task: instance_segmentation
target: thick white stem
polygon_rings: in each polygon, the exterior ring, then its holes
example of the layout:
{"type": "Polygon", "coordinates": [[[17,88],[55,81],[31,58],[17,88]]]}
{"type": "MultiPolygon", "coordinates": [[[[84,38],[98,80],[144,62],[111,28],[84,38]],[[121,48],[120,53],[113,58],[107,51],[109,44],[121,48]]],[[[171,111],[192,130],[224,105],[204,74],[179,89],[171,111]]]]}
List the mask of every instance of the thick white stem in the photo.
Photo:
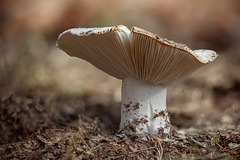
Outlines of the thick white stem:
{"type": "Polygon", "coordinates": [[[121,115],[121,119],[120,128],[124,134],[152,135],[159,136],[164,139],[169,139],[170,137],[171,127],[168,113],[166,107],[166,103],[167,87],[145,83],[135,79],[131,78],[124,78],[122,84],[122,98],[121,115]]]}

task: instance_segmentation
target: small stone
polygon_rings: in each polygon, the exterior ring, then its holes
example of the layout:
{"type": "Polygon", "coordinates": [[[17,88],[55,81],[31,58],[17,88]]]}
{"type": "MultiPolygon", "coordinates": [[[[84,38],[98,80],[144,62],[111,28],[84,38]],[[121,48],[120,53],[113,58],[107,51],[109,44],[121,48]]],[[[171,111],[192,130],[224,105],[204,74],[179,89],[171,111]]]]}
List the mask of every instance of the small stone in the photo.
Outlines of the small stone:
{"type": "Polygon", "coordinates": [[[228,146],[230,149],[234,149],[234,148],[238,147],[238,144],[234,143],[233,144],[232,142],[228,144],[228,146]]]}

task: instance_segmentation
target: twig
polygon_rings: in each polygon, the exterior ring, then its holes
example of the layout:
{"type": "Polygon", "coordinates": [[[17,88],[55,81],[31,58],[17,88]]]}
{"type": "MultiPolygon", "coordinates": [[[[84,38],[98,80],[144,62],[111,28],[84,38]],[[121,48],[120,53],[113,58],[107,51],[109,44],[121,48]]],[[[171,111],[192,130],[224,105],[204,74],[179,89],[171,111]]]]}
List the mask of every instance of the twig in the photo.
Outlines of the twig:
{"type": "Polygon", "coordinates": [[[207,147],[203,144],[197,141],[190,137],[189,138],[190,140],[199,146],[203,148],[205,148],[207,147]]]}
{"type": "Polygon", "coordinates": [[[96,150],[104,145],[102,144],[100,144],[96,146],[91,149],[92,151],[96,150]]]}
{"type": "Polygon", "coordinates": [[[157,147],[157,149],[159,156],[159,160],[162,160],[163,154],[163,149],[160,141],[159,138],[155,138],[157,139],[157,144],[158,144],[160,148],[160,153],[157,147]]]}
{"type": "Polygon", "coordinates": [[[134,154],[139,152],[148,151],[146,150],[156,149],[156,147],[150,147],[150,148],[139,150],[133,152],[118,154],[120,155],[114,155],[111,157],[108,158],[119,158],[127,155],[134,154]]]}
{"type": "Polygon", "coordinates": [[[47,142],[49,141],[47,140],[41,136],[39,135],[36,136],[38,139],[39,140],[43,143],[46,144],[53,144],[51,142],[47,142]]]}
{"type": "Polygon", "coordinates": [[[172,139],[172,134],[173,130],[172,126],[170,126],[170,139],[172,139]]]}
{"type": "Polygon", "coordinates": [[[82,141],[83,141],[85,145],[86,145],[89,150],[91,150],[91,148],[83,138],[79,133],[79,136],[81,140],[82,141]]]}
{"type": "Polygon", "coordinates": [[[226,149],[220,145],[216,139],[216,142],[215,142],[222,150],[226,149]]]}

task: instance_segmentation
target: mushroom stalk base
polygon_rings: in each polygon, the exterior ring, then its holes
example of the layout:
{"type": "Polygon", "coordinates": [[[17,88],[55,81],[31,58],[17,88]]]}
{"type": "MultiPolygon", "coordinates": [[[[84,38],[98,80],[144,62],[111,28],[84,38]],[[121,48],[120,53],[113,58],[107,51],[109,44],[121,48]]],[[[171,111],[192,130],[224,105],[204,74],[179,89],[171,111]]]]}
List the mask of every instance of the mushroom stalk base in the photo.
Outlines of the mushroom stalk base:
{"type": "Polygon", "coordinates": [[[145,83],[135,79],[131,78],[124,78],[122,84],[122,95],[121,116],[121,120],[120,127],[121,133],[128,135],[136,134],[142,136],[150,135],[154,136],[158,136],[163,139],[171,139],[171,128],[169,116],[166,107],[166,103],[167,87],[145,83]]]}

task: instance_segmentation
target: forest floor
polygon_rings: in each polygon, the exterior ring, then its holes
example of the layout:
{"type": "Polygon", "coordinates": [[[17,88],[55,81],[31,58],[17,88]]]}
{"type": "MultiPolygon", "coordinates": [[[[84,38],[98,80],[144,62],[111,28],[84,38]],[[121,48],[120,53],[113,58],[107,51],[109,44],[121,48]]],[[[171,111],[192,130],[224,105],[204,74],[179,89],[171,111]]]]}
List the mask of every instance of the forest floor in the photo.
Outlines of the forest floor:
{"type": "MultiPolygon", "coordinates": [[[[173,128],[173,133],[172,140],[168,141],[161,140],[157,137],[153,137],[153,140],[141,140],[136,137],[120,137],[116,135],[120,119],[120,103],[113,100],[107,103],[96,101],[96,95],[86,94],[76,96],[62,94],[52,90],[44,88],[24,89],[17,89],[8,91],[7,87],[2,87],[0,103],[0,155],[1,159],[240,159],[240,120],[239,116],[240,110],[240,82],[238,74],[233,74],[234,70],[228,70],[234,63],[229,52],[228,56],[224,56],[208,69],[199,70],[198,73],[183,81],[169,88],[168,101],[168,108],[170,115],[173,128]],[[234,77],[229,77],[228,74],[235,75],[234,77]],[[219,77],[219,71],[222,77],[219,77]],[[214,74],[209,78],[212,73],[214,74]],[[225,81],[217,80],[221,79],[225,81]]],[[[97,94],[97,99],[104,99],[104,95],[97,94]]]]}

